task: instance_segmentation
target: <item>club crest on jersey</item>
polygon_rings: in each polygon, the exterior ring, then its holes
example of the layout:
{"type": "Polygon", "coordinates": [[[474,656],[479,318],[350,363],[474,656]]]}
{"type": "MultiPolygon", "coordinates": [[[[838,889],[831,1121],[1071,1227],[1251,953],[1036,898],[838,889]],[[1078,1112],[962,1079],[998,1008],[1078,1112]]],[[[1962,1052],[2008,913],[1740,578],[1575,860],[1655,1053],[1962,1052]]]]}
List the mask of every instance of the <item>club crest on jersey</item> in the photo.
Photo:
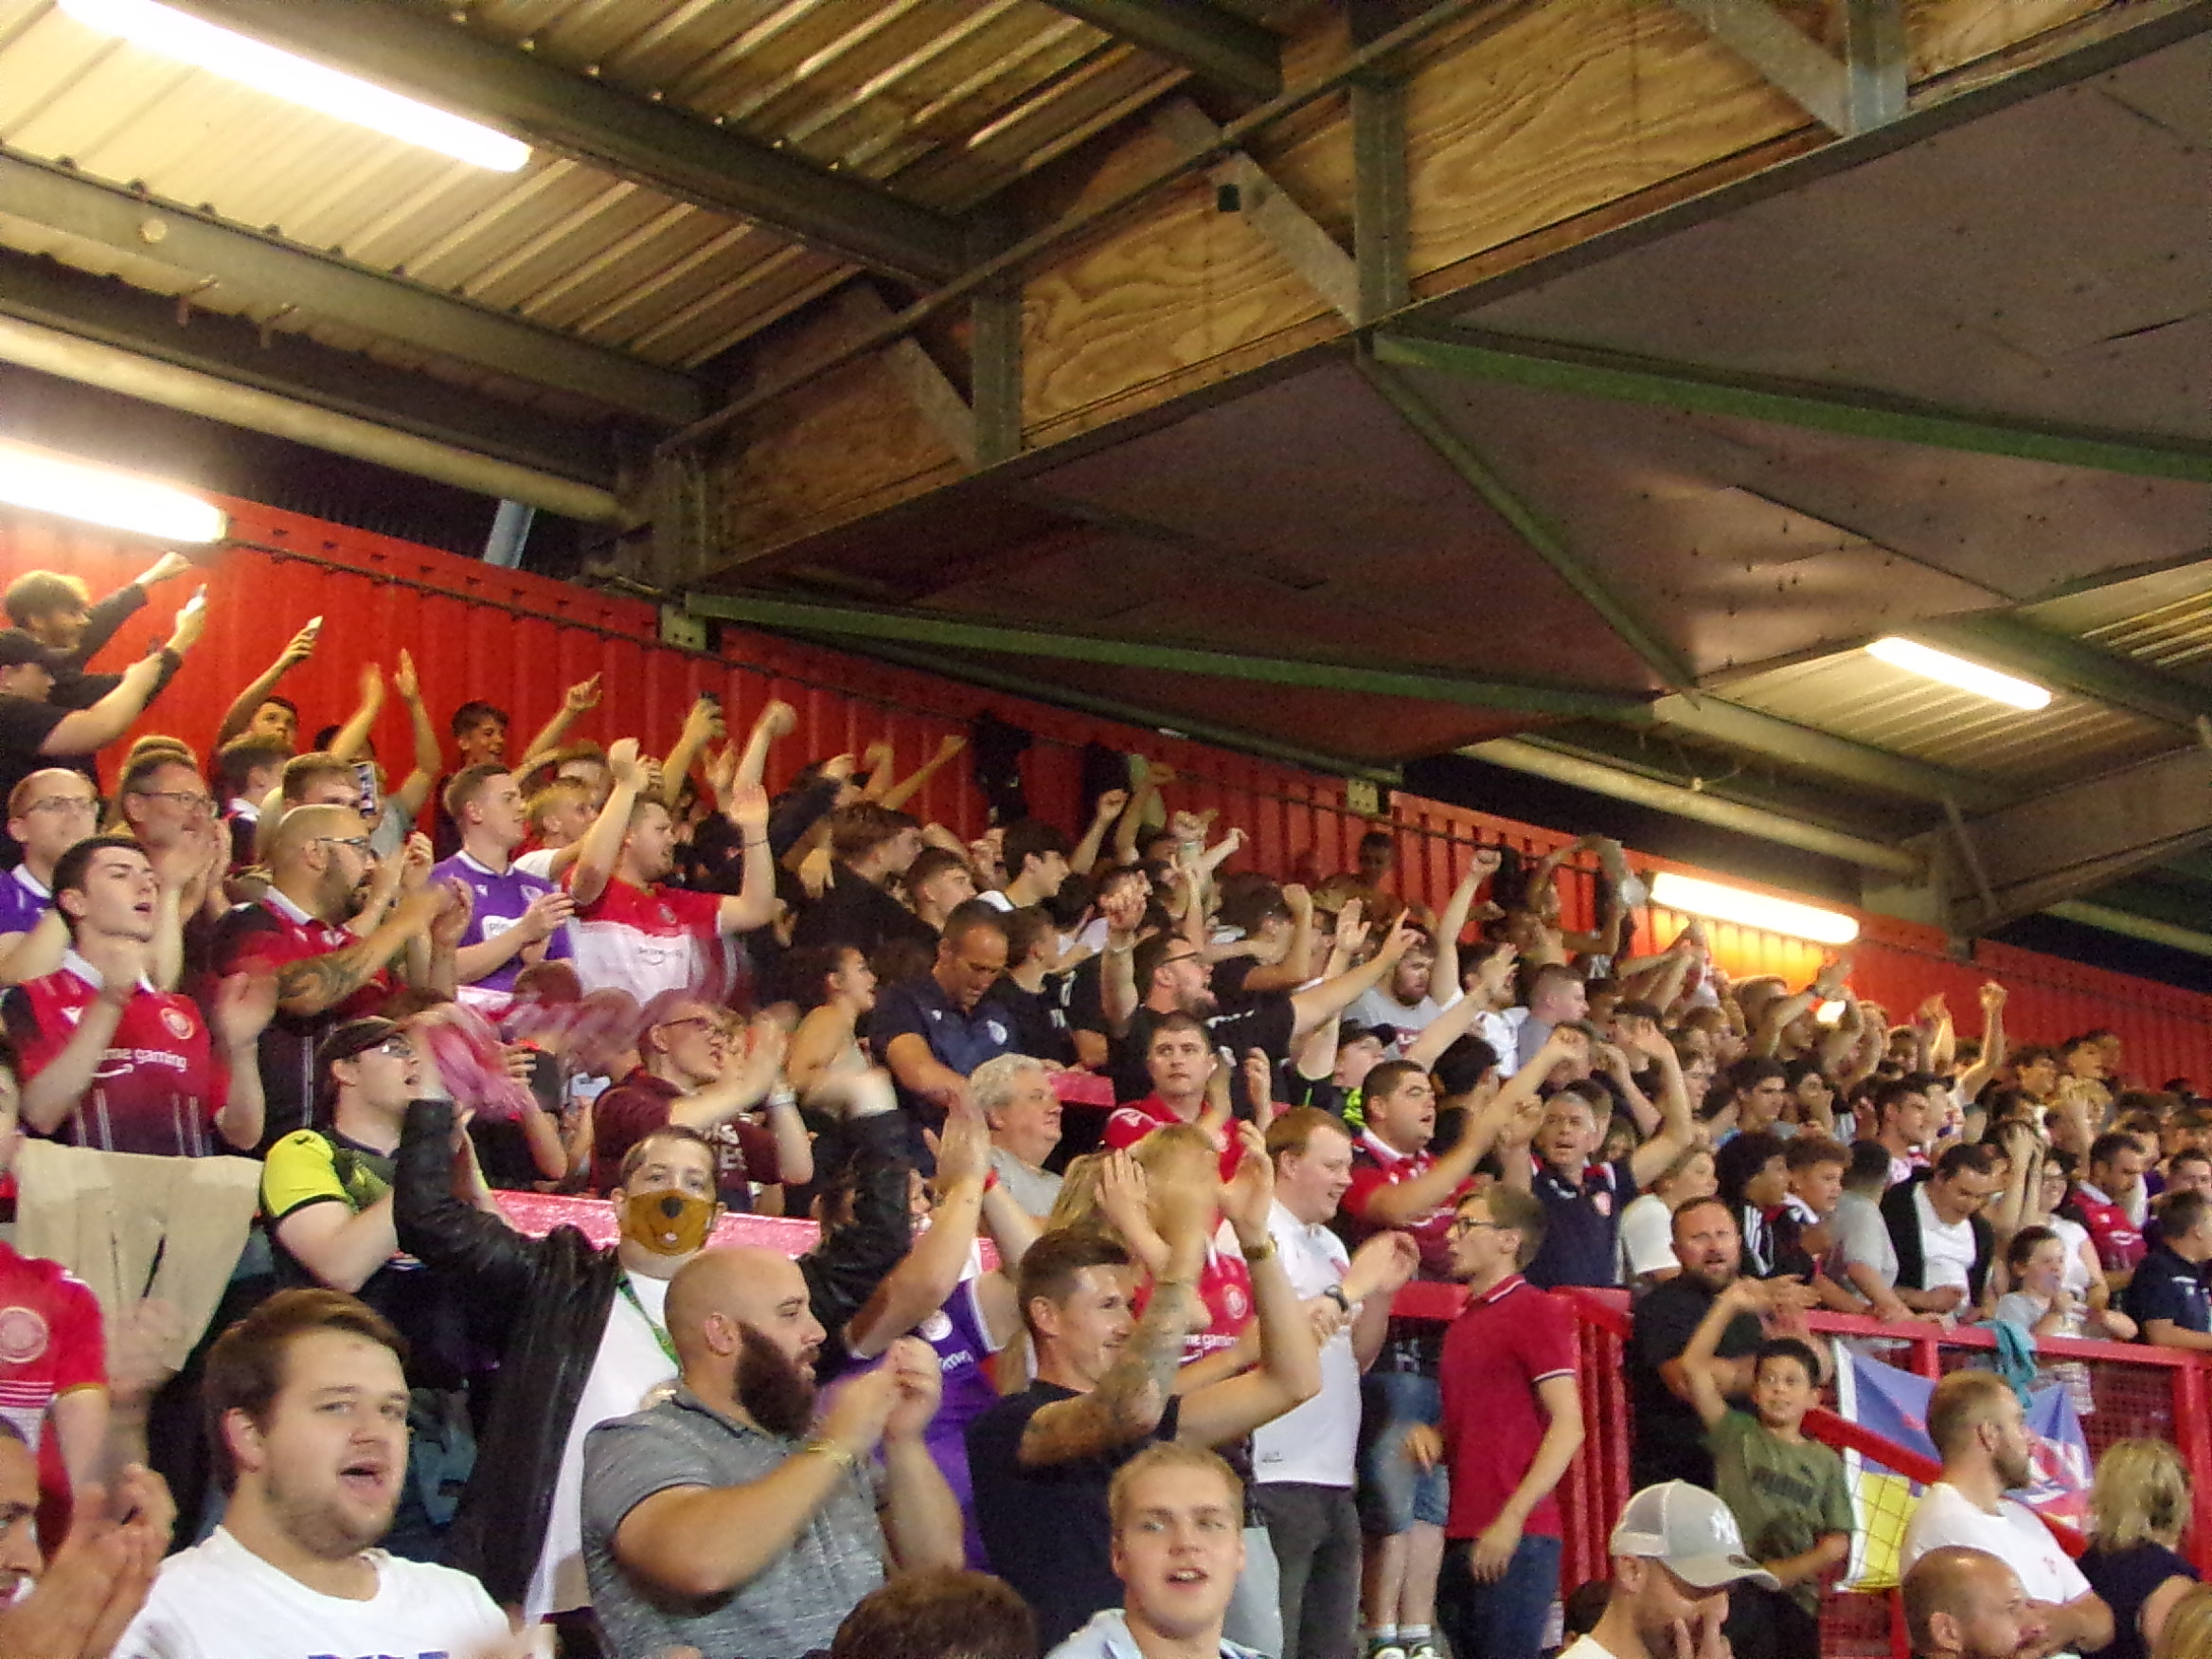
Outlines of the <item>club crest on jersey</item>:
{"type": "Polygon", "coordinates": [[[0,1309],[0,1363],[22,1365],[37,1361],[46,1352],[49,1334],[46,1322],[36,1310],[21,1306],[0,1309]]]}
{"type": "Polygon", "coordinates": [[[1606,1218],[1611,1216],[1614,1205],[1613,1194],[1610,1189],[1600,1189],[1591,1195],[1591,1206],[1599,1217],[1606,1218]]]}
{"type": "Polygon", "coordinates": [[[1241,1288],[1233,1284],[1223,1288],[1223,1305],[1227,1313],[1232,1320],[1242,1320],[1249,1311],[1249,1303],[1241,1288]]]}
{"type": "Polygon", "coordinates": [[[935,1343],[942,1340],[953,1331],[953,1323],[950,1316],[940,1308],[934,1311],[917,1327],[917,1333],[926,1341],[935,1343]]]}
{"type": "Polygon", "coordinates": [[[162,1023],[170,1035],[180,1040],[187,1039],[193,1035],[195,1028],[193,1021],[184,1010],[171,1007],[165,1007],[161,1012],[162,1023]]]}

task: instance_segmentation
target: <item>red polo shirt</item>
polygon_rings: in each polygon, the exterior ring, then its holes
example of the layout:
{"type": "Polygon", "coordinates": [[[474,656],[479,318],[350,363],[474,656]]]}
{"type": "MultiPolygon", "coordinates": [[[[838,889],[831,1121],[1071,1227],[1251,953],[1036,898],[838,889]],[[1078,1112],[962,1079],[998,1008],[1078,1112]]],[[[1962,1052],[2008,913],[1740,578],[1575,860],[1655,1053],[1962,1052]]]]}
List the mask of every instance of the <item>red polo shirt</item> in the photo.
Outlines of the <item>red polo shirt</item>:
{"type": "MultiPolygon", "coordinates": [[[[1550,1420],[1538,1397],[1537,1385],[1550,1378],[1576,1375],[1576,1320],[1568,1304],[1514,1275],[1469,1303],[1446,1334],[1441,1370],[1442,1429],[1451,1485],[1448,1538],[1475,1539],[1492,1524],[1528,1472],[1550,1420]]],[[[1561,1523],[1555,1492],[1539,1501],[1523,1528],[1527,1535],[1561,1536],[1561,1523]]]]}
{"type": "MultiPolygon", "coordinates": [[[[1340,1206],[1355,1244],[1383,1228],[1367,1221],[1367,1207],[1378,1189],[1420,1176],[1431,1168],[1436,1159],[1426,1149],[1410,1154],[1397,1151],[1370,1131],[1364,1132],[1355,1143],[1351,1181],[1340,1206]]],[[[1430,1210],[1407,1222],[1402,1229],[1413,1237],[1420,1252],[1422,1277],[1435,1279],[1450,1277],[1449,1234],[1458,1200],[1472,1186],[1470,1179],[1430,1210]]]]}
{"type": "Polygon", "coordinates": [[[2107,1271],[2132,1271],[2145,1258],[2149,1246],[2123,1206],[2088,1183],[2077,1183],[2072,1192],[2072,1204],[2094,1243],[2101,1263],[2107,1271]]]}
{"type": "MultiPolygon", "coordinates": [[[[1103,1145],[1109,1150],[1124,1150],[1132,1148],[1156,1129],[1183,1124],[1188,1121],[1177,1116],[1171,1108],[1155,1093],[1136,1101],[1119,1106],[1109,1115],[1102,1133],[1103,1145]]],[[[1232,1137],[1221,1155],[1221,1177],[1224,1182],[1232,1178],[1240,1158],[1241,1146],[1232,1137]]]]}

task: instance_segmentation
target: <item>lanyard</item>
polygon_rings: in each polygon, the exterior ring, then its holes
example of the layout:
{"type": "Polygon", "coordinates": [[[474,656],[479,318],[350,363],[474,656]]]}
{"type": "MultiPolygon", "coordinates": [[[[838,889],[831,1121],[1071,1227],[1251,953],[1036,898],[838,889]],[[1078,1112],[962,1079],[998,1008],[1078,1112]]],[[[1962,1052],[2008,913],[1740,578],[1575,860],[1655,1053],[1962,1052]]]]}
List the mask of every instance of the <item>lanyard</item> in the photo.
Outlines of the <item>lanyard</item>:
{"type": "Polygon", "coordinates": [[[669,1364],[681,1372],[681,1365],[671,1340],[664,1327],[645,1310],[626,1271],[617,1280],[618,1291],[637,1312],[648,1327],[669,1364]]]}

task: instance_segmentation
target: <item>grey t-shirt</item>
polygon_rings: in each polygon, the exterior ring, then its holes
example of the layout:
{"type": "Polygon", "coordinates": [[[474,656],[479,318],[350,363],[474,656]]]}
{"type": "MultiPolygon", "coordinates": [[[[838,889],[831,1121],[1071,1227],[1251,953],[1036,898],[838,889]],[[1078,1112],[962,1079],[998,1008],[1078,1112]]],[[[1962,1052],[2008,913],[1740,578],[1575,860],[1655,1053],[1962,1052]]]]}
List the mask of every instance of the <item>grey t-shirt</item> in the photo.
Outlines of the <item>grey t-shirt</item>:
{"type": "Polygon", "coordinates": [[[585,1444],[582,1501],[583,1555],[593,1605],[616,1659],[657,1659],[672,1648],[692,1647],[708,1655],[741,1655],[743,1659],[792,1659],[830,1645],[840,1623],[861,1599],[883,1582],[884,1542],[870,1477],[863,1469],[846,1472],[788,1548],[747,1583],[722,1597],[695,1600],[654,1589],[627,1574],[614,1556],[613,1536],[633,1507],[660,1491],[682,1487],[723,1488],[758,1481],[799,1452],[799,1443],[778,1438],[722,1416],[681,1386],[671,1400],[593,1429],[585,1444]]]}
{"type": "Polygon", "coordinates": [[[1886,1221],[1876,1203],[1861,1193],[1846,1192],[1841,1197],[1832,1220],[1833,1233],[1846,1262],[1873,1268],[1885,1285],[1895,1286],[1898,1271],[1898,1260],[1886,1221]]]}
{"type": "Polygon", "coordinates": [[[989,1163],[1015,1203],[1028,1215],[1041,1219],[1049,1216],[1059,1197],[1063,1177],[1045,1171],[1033,1171],[1009,1151],[993,1147],[989,1163]]]}

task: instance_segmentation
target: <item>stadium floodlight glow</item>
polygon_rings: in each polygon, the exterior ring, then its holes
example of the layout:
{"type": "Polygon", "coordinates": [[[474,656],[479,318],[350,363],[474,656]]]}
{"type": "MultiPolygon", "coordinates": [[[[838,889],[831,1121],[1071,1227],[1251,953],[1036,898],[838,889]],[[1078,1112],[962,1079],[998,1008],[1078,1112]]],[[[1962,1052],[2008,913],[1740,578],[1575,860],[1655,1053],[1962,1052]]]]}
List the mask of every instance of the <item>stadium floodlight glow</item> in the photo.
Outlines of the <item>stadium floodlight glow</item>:
{"type": "Polygon", "coordinates": [[[1664,908],[1837,947],[1851,942],[1859,933],[1859,922],[1846,915],[1808,904],[1747,891],[1671,872],[1660,872],[1652,882],[1651,903],[1664,908]]]}
{"type": "Polygon", "coordinates": [[[91,28],[117,36],[154,54],[198,67],[288,101],[493,171],[513,172],[529,160],[529,146],[503,133],[151,0],[58,0],[62,10],[91,28]]]}
{"type": "Polygon", "coordinates": [[[2052,692],[2038,685],[1901,637],[1890,636],[1873,641],[1864,648],[1869,654],[1892,666],[2026,712],[2043,709],[2052,702],[2052,692]]]}
{"type": "Polygon", "coordinates": [[[227,532],[227,517],[219,508],[171,485],[9,440],[0,439],[0,504],[63,516],[170,543],[204,544],[220,541],[227,532]]]}

